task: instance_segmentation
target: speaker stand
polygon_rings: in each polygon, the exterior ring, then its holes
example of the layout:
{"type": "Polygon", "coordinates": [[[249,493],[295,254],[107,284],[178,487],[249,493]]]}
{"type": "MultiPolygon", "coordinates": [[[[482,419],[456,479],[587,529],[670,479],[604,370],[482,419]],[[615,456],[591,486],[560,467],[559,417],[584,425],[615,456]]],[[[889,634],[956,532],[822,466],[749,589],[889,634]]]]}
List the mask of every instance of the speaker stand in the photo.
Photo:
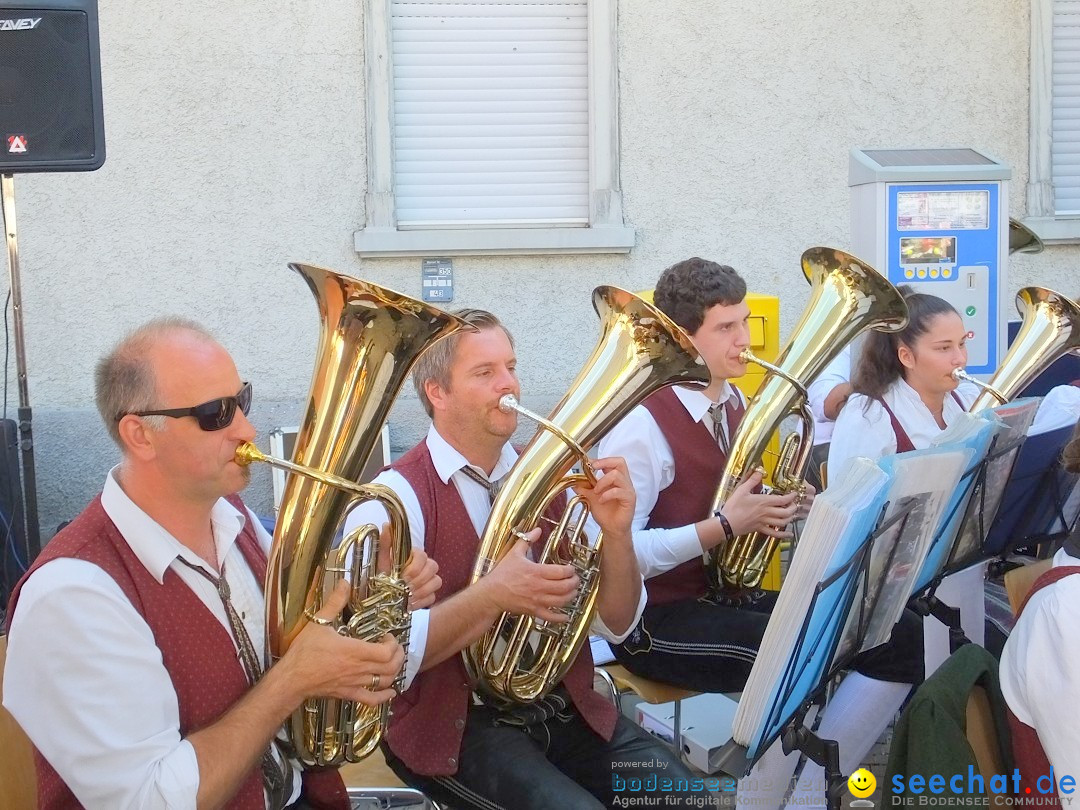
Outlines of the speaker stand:
{"type": "Polygon", "coordinates": [[[25,534],[27,550],[27,565],[41,551],[37,503],[32,428],[32,411],[29,399],[26,357],[23,324],[15,208],[14,179],[13,174],[1,174],[0,179],[0,190],[2,197],[3,222],[7,245],[10,287],[12,302],[19,397],[18,420],[19,445],[21,451],[23,496],[25,516],[25,534]]]}

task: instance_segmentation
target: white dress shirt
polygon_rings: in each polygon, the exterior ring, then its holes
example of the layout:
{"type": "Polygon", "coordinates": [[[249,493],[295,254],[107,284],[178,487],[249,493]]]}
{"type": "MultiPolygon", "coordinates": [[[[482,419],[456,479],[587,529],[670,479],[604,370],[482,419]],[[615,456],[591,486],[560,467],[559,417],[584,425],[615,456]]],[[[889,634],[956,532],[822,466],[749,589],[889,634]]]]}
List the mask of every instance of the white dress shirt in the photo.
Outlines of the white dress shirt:
{"type": "MultiPolygon", "coordinates": [[[[1008,706],[1020,721],[1036,729],[1047,758],[1058,776],[1080,774],[1080,723],[1076,722],[1075,706],[1080,705],[1080,576],[1069,576],[1033,595],[1022,612],[1003,649],[999,673],[1002,692],[1008,706]]],[[[1053,559],[1053,567],[1080,566],[1080,559],[1071,556],[1062,548],[1053,559]]]]}
{"type": "MultiPolygon", "coordinates": [[[[195,808],[200,776],[194,748],[181,737],[176,693],[151,630],[113,578],[90,562],[64,557],[42,565],[24,584],[12,623],[3,683],[3,703],[82,804],[89,808],[195,808]]],[[[219,572],[167,532],[129,499],[115,479],[116,467],[108,475],[102,493],[102,507],[148,572],[160,583],[171,568],[233,636],[216,586],[178,560],[182,558],[215,574],[219,572]]],[[[218,559],[224,561],[232,602],[242,619],[260,660],[265,660],[265,624],[263,592],[235,542],[246,520],[252,521],[260,545],[268,551],[272,540],[252,513],[243,514],[222,498],[212,509],[211,520],[218,559]]],[[[293,761],[294,780],[293,802],[300,793],[299,765],[293,761]]]]}
{"type": "MultiPolygon", "coordinates": [[[[477,535],[482,536],[491,508],[488,490],[463,472],[463,468],[470,465],[462,454],[450,445],[431,424],[426,440],[436,473],[445,484],[453,481],[477,535]]],[[[423,549],[426,525],[419,501],[412,487],[398,471],[390,469],[379,474],[373,481],[391,488],[399,497],[408,519],[413,547],[423,549]]],[[[429,609],[413,610],[404,688],[409,688],[423,661],[428,631],[429,609]]],[[[387,519],[385,509],[376,501],[368,501],[350,512],[345,521],[345,534],[365,523],[381,526],[387,519]]],[[[622,641],[636,624],[645,606],[646,595],[643,587],[635,615],[625,633],[616,634],[606,627],[597,612],[594,618],[591,631],[614,643],[622,641]]],[[[518,455],[511,445],[506,443],[489,479],[498,481],[509,472],[518,455]]],[[[477,472],[486,477],[484,471],[474,466],[477,472]]]]}
{"type": "MultiPolygon", "coordinates": [[[[874,461],[897,452],[896,437],[888,414],[878,401],[861,394],[852,394],[837,418],[830,446],[828,461],[829,478],[836,478],[851,457],[865,457],[874,461]]],[[[887,389],[882,398],[896,416],[916,449],[926,449],[943,430],[916,391],[904,379],[899,379],[887,389]]],[[[961,415],[977,396],[980,390],[971,383],[962,383],[955,392],[964,406],[959,405],[951,393],[944,395],[943,418],[947,425],[961,415]]]]}
{"type": "Polygon", "coordinates": [[[814,380],[807,389],[810,408],[815,421],[814,446],[819,445],[830,441],[836,422],[827,418],[824,411],[825,400],[830,392],[837,386],[849,381],[851,376],[852,354],[852,345],[848,344],[842,351],[814,380]]]}
{"type": "MultiPolygon", "coordinates": [[[[635,408],[598,443],[598,455],[602,457],[619,456],[625,458],[637,497],[633,527],[634,545],[639,567],[646,580],[702,555],[703,551],[695,526],[696,520],[682,527],[645,529],[660,493],[674,482],[675,460],[671,447],[653,416],[642,404],[635,408]]],[[[712,404],[701,388],[674,386],[674,393],[693,420],[705,424],[711,435],[713,424],[708,410],[712,404]]],[[[738,391],[725,380],[718,403],[744,403],[738,391]]],[[[727,427],[725,419],[721,429],[727,434],[727,427]]]]}

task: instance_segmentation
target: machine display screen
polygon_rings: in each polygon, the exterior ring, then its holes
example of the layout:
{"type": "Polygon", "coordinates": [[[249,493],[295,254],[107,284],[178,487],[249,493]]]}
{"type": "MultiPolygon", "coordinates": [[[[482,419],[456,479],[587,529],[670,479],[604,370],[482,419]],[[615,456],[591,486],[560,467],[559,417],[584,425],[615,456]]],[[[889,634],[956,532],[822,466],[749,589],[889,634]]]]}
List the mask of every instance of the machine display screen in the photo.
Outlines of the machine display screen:
{"type": "Polygon", "coordinates": [[[954,264],[956,260],[956,237],[900,237],[900,265],[927,264],[954,264]]]}
{"type": "Polygon", "coordinates": [[[901,192],[897,194],[897,230],[952,230],[985,229],[989,227],[989,193],[984,190],[969,191],[929,191],[901,192]]]}

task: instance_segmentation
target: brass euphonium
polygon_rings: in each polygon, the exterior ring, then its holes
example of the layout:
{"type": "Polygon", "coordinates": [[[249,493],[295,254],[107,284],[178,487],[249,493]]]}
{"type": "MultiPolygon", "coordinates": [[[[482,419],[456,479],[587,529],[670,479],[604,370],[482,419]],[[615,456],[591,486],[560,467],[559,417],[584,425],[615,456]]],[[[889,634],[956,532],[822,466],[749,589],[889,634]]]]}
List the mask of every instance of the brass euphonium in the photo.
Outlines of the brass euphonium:
{"type": "MultiPolygon", "coordinates": [[[[592,302],[602,322],[602,336],[584,367],[548,419],[542,420],[509,400],[499,404],[541,420],[542,428],[524,449],[507,476],[494,503],[482,537],[471,581],[476,582],[498,563],[522,535],[540,524],[542,514],[566,489],[589,475],[584,453],[635,406],[656,390],[677,382],[707,382],[708,375],[687,335],[661,312],[632,293],[606,286],[595,289],[592,302]],[[581,460],[586,466],[587,476],[568,476],[572,466],[581,460]]],[[[547,623],[530,617],[504,614],[479,640],[462,651],[465,666],[474,683],[491,695],[514,702],[531,702],[542,697],[563,678],[587,638],[597,596],[602,537],[595,538],[591,545],[581,530],[588,512],[584,502],[574,497],[569,502],[558,527],[554,529],[538,562],[574,565],[581,583],[575,599],[564,610],[570,618],[566,624],[547,623]]]]}
{"type": "MultiPolygon", "coordinates": [[[[408,522],[400,501],[389,487],[356,484],[375,445],[394,399],[419,355],[436,341],[466,326],[460,319],[404,295],[315,266],[289,264],[304,278],[316,299],[321,321],[320,337],[308,404],[295,440],[294,463],[268,458],[248,443],[237,448],[237,463],[263,461],[298,474],[287,477],[269,558],[266,584],[267,642],[272,663],[281,657],[321,605],[323,595],[348,573],[354,586],[349,606],[335,628],[341,635],[376,642],[388,631],[406,646],[409,632],[408,591],[401,575],[411,552],[408,522]],[[347,512],[362,501],[379,500],[387,510],[392,538],[388,571],[377,572],[379,530],[365,525],[350,533],[336,551],[329,548],[347,512]]],[[[377,746],[388,719],[387,705],[368,707],[354,701],[321,698],[307,700],[291,717],[286,727],[299,759],[309,765],[334,765],[363,758],[377,746]]]]}
{"type": "Polygon", "coordinates": [[[1016,295],[1016,306],[1023,319],[1020,329],[1001,364],[987,384],[958,369],[952,375],[957,379],[971,382],[983,389],[967,411],[973,413],[1008,402],[1057,359],[1068,352],[1080,353],[1080,306],[1065,296],[1046,288],[1038,287],[1024,287],[1016,295]]]}
{"type": "MultiPolygon", "coordinates": [[[[773,490],[781,494],[802,490],[804,474],[813,444],[813,419],[808,407],[806,386],[859,334],[869,329],[891,332],[900,330],[907,324],[907,306],[901,293],[872,267],[844,251],[817,246],[802,253],[802,269],[812,287],[809,303],[775,364],[766,363],[745,350],[741,358],[765,367],[768,372],[750,402],[732,441],[712,510],[719,510],[742,480],[761,464],[771,436],[785,418],[793,415],[799,418],[800,428],[787,437],[771,477],[773,490]]],[[[724,546],[712,549],[707,556],[707,571],[715,587],[722,591],[757,587],[760,583],[779,541],[758,532],[740,536],[724,546]]]]}

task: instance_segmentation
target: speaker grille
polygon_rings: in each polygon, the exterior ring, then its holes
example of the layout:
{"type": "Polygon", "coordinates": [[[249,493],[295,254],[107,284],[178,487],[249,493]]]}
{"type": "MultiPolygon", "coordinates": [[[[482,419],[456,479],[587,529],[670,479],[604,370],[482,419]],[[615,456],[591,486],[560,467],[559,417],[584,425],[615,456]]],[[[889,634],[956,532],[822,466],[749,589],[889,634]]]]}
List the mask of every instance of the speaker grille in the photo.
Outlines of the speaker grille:
{"type": "Polygon", "coordinates": [[[85,10],[52,9],[0,9],[0,168],[6,171],[33,170],[92,168],[103,141],[100,112],[96,110],[94,82],[97,78],[97,54],[91,48],[91,19],[85,10]],[[39,19],[32,29],[3,28],[3,20],[39,19]],[[14,152],[11,147],[13,138],[19,139],[14,152]]]}

